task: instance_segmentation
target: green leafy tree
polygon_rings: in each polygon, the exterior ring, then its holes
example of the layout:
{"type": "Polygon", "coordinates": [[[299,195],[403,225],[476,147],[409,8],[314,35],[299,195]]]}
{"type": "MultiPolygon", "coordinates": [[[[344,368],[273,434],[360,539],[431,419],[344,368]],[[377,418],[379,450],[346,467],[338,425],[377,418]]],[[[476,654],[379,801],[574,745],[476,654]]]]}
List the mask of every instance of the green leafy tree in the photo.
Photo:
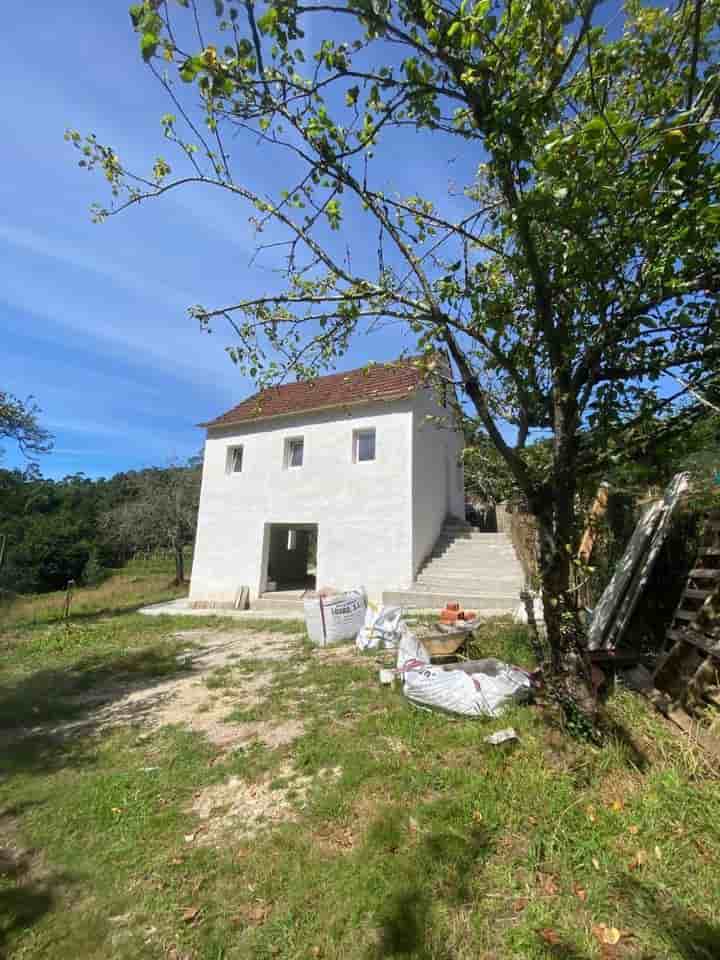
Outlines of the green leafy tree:
{"type": "Polygon", "coordinates": [[[430,381],[448,379],[436,351],[446,353],[463,404],[491,440],[538,519],[545,612],[554,668],[562,674],[573,660],[566,613],[576,521],[574,496],[579,482],[606,461],[609,438],[625,457],[695,416],[693,394],[716,380],[720,350],[718,241],[720,237],[720,207],[716,133],[720,100],[718,0],[683,0],[665,8],[628,0],[623,7],[586,0],[461,0],[272,0],[263,4],[144,1],[129,10],[143,59],[168,94],[171,110],[160,121],[173,156],[158,158],[149,174],[129,170],[114,148],[70,130],[66,136],[81,152],[80,165],[103,171],[113,193],[112,205],[95,207],[96,219],[198,183],[220,190],[250,217],[273,251],[285,250],[280,281],[262,296],[191,309],[205,328],[227,320],[235,332],[230,355],[251,375],[266,383],[291,374],[306,378],[334,364],[355,336],[386,323],[400,324],[413,334],[428,360],[423,366],[430,381]],[[420,182],[397,192],[388,188],[388,170],[414,148],[455,161],[459,181],[450,204],[445,188],[430,194],[420,182]],[[551,437],[550,470],[535,465],[523,450],[532,436],[551,437]],[[266,152],[267,183],[246,170],[249,153],[266,152]],[[288,182],[276,190],[273,161],[281,152],[290,157],[288,182]]]}
{"type": "Polygon", "coordinates": [[[183,548],[193,542],[196,531],[201,469],[195,457],[188,465],[174,464],[166,468],[149,469],[137,473],[128,480],[128,496],[125,501],[101,517],[100,524],[105,541],[127,556],[143,550],[164,549],[172,551],[175,560],[177,585],[185,580],[184,557],[183,548]]]}
{"type": "MultiPolygon", "coordinates": [[[[52,435],[38,422],[39,409],[31,398],[24,402],[7,392],[0,390],[0,440],[8,439],[14,441],[25,457],[32,458],[39,454],[48,453],[52,448],[52,435]]],[[[2,447],[0,447],[0,458],[2,455],[2,447]]]]}

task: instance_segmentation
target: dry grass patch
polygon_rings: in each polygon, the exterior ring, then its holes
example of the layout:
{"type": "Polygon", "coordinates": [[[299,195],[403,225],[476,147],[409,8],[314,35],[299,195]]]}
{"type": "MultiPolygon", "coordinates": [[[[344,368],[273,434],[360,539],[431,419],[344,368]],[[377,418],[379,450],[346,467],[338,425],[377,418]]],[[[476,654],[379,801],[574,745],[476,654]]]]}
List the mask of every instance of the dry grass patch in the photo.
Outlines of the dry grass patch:
{"type": "Polygon", "coordinates": [[[316,783],[337,779],[342,771],[338,768],[322,770],[315,776],[299,774],[292,761],[286,761],[271,773],[265,773],[257,781],[249,782],[238,776],[232,776],[223,783],[210,786],[196,794],[191,809],[201,823],[192,838],[201,845],[214,845],[227,839],[247,840],[261,831],[279,824],[297,820],[311,790],[316,783]]]}

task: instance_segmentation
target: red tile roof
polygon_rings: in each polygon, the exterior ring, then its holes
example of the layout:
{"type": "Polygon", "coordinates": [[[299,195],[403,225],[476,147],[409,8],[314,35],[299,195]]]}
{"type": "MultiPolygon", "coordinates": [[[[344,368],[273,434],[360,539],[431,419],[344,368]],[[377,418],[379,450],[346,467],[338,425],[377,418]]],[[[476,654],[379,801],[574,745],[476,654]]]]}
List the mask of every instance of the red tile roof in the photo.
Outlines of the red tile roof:
{"type": "Polygon", "coordinates": [[[216,418],[199,426],[214,427],[281,416],[315,411],[341,406],[376,401],[386,402],[408,396],[416,390],[422,379],[422,375],[413,358],[387,363],[377,363],[351,371],[320,377],[314,380],[291,383],[262,390],[216,418]]]}

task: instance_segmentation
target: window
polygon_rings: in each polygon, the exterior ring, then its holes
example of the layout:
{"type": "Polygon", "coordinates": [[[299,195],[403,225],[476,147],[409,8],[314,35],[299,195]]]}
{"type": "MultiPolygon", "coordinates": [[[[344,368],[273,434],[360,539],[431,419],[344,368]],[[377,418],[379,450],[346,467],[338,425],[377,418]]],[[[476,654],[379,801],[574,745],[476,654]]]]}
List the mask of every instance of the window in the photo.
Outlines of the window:
{"type": "Polygon", "coordinates": [[[297,531],[292,529],[288,531],[287,550],[290,551],[297,549],[297,531]]]}
{"type": "Polygon", "coordinates": [[[284,468],[293,468],[302,467],[303,463],[304,447],[304,441],[302,437],[286,439],[285,443],[284,468]]]}
{"type": "Polygon", "coordinates": [[[363,462],[375,460],[376,454],[376,433],[374,428],[354,431],[353,440],[353,458],[354,462],[363,462]]]}
{"type": "Polygon", "coordinates": [[[228,447],[226,465],[226,471],[228,474],[233,473],[238,473],[242,472],[243,458],[243,445],[228,447]]]}

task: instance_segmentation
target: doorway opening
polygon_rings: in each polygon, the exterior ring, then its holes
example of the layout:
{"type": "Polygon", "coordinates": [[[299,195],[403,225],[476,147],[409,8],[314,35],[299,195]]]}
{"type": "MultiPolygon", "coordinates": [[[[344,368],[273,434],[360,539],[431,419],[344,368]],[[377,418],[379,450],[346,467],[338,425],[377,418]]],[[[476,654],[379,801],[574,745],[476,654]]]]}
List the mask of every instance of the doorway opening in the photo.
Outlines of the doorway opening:
{"type": "Polygon", "coordinates": [[[315,590],[317,581],[317,556],[318,524],[269,524],[269,535],[266,586],[266,591],[298,591],[315,590]]]}

